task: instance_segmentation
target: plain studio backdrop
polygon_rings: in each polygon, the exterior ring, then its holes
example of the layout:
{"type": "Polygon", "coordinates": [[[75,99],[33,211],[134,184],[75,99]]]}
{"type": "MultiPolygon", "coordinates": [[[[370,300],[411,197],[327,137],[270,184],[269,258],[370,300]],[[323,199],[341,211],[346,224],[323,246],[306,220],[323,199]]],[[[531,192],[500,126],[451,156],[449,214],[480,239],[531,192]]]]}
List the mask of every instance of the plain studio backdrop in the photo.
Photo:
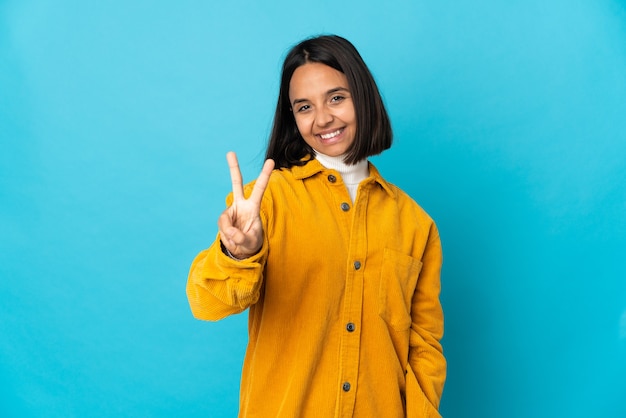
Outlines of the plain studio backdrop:
{"type": "Polygon", "coordinates": [[[247,338],[246,313],[213,324],[192,319],[184,291],[192,257],[212,242],[230,183],[224,153],[237,150],[246,180],[252,180],[260,170],[277,95],[280,65],[289,47],[307,36],[333,32],[352,40],[369,65],[381,89],[393,123],[396,138],[392,149],[372,159],[387,179],[410,193],[438,222],[444,246],[442,301],[446,316],[445,350],[450,369],[440,411],[447,418],[625,417],[626,411],[626,5],[623,0],[322,1],[154,1],[2,0],[0,8],[0,417],[236,417],[241,366],[247,338]]]}

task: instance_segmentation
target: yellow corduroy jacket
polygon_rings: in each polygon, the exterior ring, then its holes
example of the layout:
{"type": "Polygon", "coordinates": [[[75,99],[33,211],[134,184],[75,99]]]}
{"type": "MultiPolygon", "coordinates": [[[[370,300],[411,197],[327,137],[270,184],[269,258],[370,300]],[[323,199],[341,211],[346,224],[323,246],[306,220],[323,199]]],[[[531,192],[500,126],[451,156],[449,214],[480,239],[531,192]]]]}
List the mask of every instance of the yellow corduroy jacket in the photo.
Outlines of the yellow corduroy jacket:
{"type": "Polygon", "coordinates": [[[242,373],[239,416],[249,418],[327,418],[331,417],[396,418],[440,417],[438,409],[446,375],[446,363],[440,342],[443,334],[443,313],[439,298],[442,255],[439,234],[433,221],[408,195],[382,178],[374,166],[370,164],[370,176],[360,183],[354,205],[338,172],[324,168],[316,159],[303,166],[273,171],[262,201],[261,216],[265,233],[264,245],[257,255],[242,261],[231,259],[221,251],[219,236],[210,248],[201,252],[192,263],[187,285],[187,295],[194,317],[206,320],[216,320],[249,309],[249,340],[242,373]]]}

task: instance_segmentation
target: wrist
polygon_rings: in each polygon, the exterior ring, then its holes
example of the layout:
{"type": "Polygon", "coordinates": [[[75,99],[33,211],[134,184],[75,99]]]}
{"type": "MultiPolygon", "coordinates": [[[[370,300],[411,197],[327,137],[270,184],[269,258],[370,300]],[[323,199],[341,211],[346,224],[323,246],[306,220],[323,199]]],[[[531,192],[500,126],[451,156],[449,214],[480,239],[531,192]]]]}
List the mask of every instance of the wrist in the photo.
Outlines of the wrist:
{"type": "Polygon", "coordinates": [[[250,257],[250,255],[242,256],[238,256],[231,253],[221,240],[220,239],[220,244],[222,252],[230,258],[237,261],[241,261],[245,259],[250,257]]]}

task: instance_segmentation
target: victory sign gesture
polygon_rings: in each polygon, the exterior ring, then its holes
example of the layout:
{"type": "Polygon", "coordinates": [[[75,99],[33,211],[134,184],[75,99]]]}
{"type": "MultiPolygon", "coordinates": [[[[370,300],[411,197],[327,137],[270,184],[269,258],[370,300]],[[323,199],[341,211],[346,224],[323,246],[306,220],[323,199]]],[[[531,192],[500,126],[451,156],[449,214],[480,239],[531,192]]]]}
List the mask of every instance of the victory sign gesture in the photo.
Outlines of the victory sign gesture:
{"type": "Polygon", "coordinates": [[[218,226],[222,243],[232,257],[239,259],[247,258],[257,253],[262,247],[264,236],[263,226],[260,217],[260,204],[274,166],[274,161],[270,159],[266,160],[248,199],[244,198],[243,182],[241,172],[235,152],[228,152],[227,157],[232,185],[233,197],[232,205],[221,214],[218,220],[218,226]]]}

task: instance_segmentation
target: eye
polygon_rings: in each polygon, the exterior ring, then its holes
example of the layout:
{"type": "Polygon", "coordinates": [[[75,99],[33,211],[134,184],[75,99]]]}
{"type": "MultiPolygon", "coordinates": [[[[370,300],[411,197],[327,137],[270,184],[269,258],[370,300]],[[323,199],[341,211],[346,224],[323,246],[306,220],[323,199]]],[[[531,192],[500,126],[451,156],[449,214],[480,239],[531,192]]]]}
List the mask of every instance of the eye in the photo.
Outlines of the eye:
{"type": "Polygon", "coordinates": [[[340,95],[336,95],[331,98],[331,102],[340,102],[344,100],[345,98],[345,97],[340,95]]]}
{"type": "Polygon", "coordinates": [[[296,110],[299,114],[299,112],[303,112],[311,108],[310,107],[309,105],[303,105],[298,107],[297,106],[296,110]]]}

